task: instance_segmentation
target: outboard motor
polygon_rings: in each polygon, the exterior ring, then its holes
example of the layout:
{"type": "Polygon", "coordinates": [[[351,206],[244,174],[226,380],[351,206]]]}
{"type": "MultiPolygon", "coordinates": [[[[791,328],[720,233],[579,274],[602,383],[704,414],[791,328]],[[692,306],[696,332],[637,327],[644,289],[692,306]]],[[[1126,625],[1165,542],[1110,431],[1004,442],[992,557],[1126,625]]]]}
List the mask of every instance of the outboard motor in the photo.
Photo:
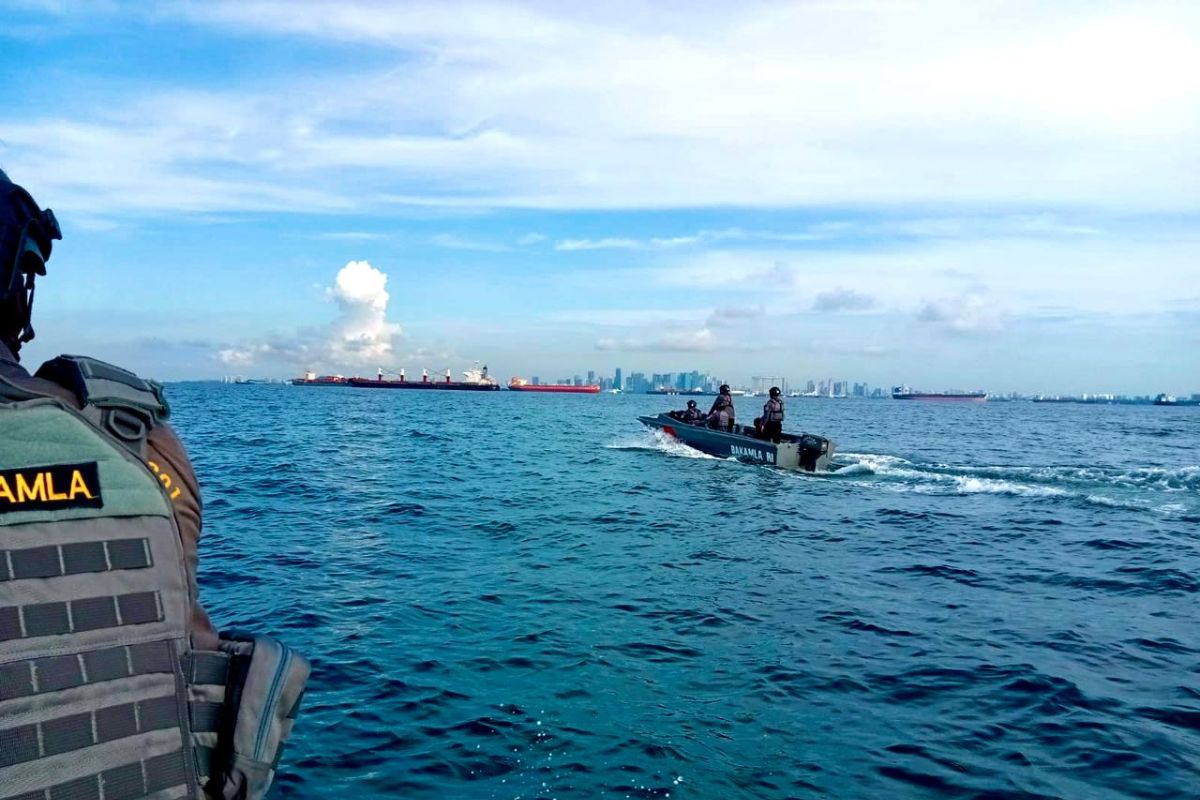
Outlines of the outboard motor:
{"type": "Polygon", "coordinates": [[[810,434],[806,434],[799,439],[799,467],[806,471],[813,472],[823,467],[822,458],[829,453],[829,440],[810,434]]]}

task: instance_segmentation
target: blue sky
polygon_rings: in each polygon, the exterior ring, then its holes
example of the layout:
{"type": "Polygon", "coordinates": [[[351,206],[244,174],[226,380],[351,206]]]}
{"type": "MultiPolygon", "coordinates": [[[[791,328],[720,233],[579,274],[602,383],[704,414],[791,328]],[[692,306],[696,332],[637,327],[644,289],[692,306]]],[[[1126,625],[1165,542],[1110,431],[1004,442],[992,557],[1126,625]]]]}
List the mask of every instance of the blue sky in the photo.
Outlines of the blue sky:
{"type": "Polygon", "coordinates": [[[1180,3],[919,3],[609,4],[590,12],[577,4],[292,2],[0,2],[0,165],[61,217],[65,233],[38,293],[38,337],[27,358],[83,351],[165,379],[406,368],[460,369],[480,358],[499,375],[559,376],[583,371],[703,369],[737,382],[762,374],[1010,391],[1200,392],[1200,11],[1180,3]]]}

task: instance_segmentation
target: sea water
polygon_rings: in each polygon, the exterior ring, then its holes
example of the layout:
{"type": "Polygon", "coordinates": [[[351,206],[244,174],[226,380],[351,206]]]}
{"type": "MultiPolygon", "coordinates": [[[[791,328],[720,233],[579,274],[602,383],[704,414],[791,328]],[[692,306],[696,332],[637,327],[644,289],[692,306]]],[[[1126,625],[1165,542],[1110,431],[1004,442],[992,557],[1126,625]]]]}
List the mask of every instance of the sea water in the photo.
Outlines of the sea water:
{"type": "MultiPolygon", "coordinates": [[[[673,397],[398,392],[284,386],[181,384],[169,387],[175,422],[200,476],[205,503],[200,578],[202,600],[221,627],[255,629],[281,637],[313,660],[313,680],[272,796],[302,798],[1034,798],[1196,797],[1200,790],[1200,408],[789,399],[786,428],[826,435],[838,442],[837,472],[817,477],[711,458],[643,431],[635,417],[683,404],[673,397]]],[[[738,399],[739,420],[755,417],[760,400],[738,399]]]]}

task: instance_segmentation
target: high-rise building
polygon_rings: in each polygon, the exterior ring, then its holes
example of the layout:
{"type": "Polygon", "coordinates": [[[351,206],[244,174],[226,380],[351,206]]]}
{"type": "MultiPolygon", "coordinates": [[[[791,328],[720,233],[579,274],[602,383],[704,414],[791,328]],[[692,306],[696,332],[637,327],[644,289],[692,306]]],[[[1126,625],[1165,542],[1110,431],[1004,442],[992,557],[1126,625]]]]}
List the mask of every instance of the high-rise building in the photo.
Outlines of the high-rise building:
{"type": "Polygon", "coordinates": [[[531,379],[531,383],[534,385],[540,385],[540,377],[536,375],[534,375],[531,379]]]}
{"type": "Polygon", "coordinates": [[[596,383],[595,376],[595,371],[590,369],[587,373],[587,384],[592,385],[596,383]]]}
{"type": "Polygon", "coordinates": [[[807,381],[805,390],[806,394],[813,394],[817,392],[816,383],[811,379],[807,381]]]}
{"type": "Polygon", "coordinates": [[[620,390],[624,388],[622,380],[622,370],[619,366],[615,369],[615,373],[613,381],[613,388],[620,390]]]}

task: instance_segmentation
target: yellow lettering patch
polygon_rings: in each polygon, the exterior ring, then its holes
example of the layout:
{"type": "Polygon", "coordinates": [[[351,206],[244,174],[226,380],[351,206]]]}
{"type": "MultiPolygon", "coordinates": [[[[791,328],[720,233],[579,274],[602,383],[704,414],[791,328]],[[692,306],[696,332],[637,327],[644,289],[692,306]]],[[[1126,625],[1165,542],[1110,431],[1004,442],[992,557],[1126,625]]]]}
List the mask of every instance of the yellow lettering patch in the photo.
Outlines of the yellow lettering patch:
{"type": "Polygon", "coordinates": [[[19,511],[50,510],[85,507],[103,507],[97,462],[75,464],[56,465],[0,470],[0,513],[19,511]]]}

